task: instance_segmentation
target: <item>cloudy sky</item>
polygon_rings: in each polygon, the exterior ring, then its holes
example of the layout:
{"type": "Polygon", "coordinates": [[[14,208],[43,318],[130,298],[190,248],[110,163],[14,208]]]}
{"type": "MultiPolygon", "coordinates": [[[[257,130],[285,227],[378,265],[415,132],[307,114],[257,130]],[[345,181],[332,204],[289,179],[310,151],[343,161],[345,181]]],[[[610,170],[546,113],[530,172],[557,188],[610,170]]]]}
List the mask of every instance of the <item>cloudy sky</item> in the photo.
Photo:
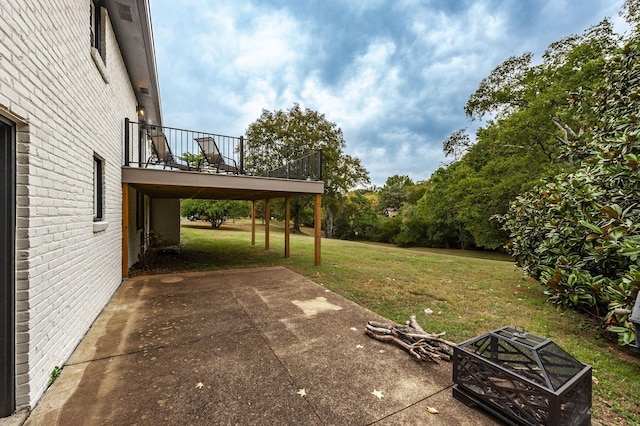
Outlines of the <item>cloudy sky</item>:
{"type": "Polygon", "coordinates": [[[472,132],[477,124],[469,123],[462,109],[482,79],[509,56],[532,52],[538,60],[549,43],[583,31],[608,16],[623,29],[618,13],[624,0],[222,0],[150,0],[165,125],[208,132],[240,136],[261,114],[262,110],[289,109],[295,102],[321,113],[343,130],[348,154],[358,157],[370,173],[372,183],[381,186],[392,174],[408,175],[415,181],[426,180],[445,161],[441,143],[454,131],[466,127],[472,132]]]}

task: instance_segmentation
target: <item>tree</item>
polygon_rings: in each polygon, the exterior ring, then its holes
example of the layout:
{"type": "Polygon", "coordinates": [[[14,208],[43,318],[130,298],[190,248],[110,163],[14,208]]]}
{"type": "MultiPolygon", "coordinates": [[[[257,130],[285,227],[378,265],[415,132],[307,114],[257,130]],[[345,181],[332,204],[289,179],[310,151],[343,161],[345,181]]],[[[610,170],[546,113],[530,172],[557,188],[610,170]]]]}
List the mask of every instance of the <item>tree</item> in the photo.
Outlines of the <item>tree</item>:
{"type": "Polygon", "coordinates": [[[335,226],[335,235],[337,238],[353,240],[373,240],[377,226],[378,218],[372,205],[372,201],[362,191],[353,191],[355,192],[349,193],[341,207],[335,226]]]}
{"type": "Polygon", "coordinates": [[[250,212],[250,207],[247,201],[227,200],[213,200],[191,199],[181,199],[180,212],[182,217],[188,217],[196,216],[209,221],[214,228],[218,228],[229,218],[247,217],[250,212]]]}
{"type": "MultiPolygon", "coordinates": [[[[299,158],[322,148],[322,173],[325,189],[323,203],[326,225],[325,235],[331,239],[333,233],[333,223],[334,213],[350,189],[360,185],[369,183],[368,171],[362,166],[359,159],[343,153],[346,146],[341,129],[334,123],[327,120],[324,115],[307,108],[302,109],[299,104],[295,104],[291,109],[274,111],[263,110],[262,115],[248,127],[246,134],[247,155],[244,160],[247,167],[260,173],[279,168],[287,161],[299,158]]],[[[300,219],[299,214],[310,202],[310,197],[296,197],[292,202],[292,215],[294,222],[294,231],[299,232],[300,219]]]]}
{"type": "Polygon", "coordinates": [[[480,119],[490,113],[495,114],[498,119],[524,107],[528,104],[524,82],[526,77],[530,70],[529,66],[533,55],[529,53],[525,53],[519,56],[510,57],[492,71],[489,76],[483,79],[475,93],[469,99],[464,109],[467,116],[473,120],[480,119]]]}
{"type": "Polygon", "coordinates": [[[465,129],[460,129],[449,136],[443,143],[443,150],[446,157],[452,157],[456,161],[463,157],[464,155],[472,145],[472,143],[469,135],[465,129]]]}
{"type": "Polygon", "coordinates": [[[467,190],[466,186],[457,183],[467,178],[472,171],[466,164],[460,162],[449,166],[439,168],[430,178],[429,185],[416,205],[403,208],[401,231],[396,238],[396,242],[402,246],[420,246],[454,248],[473,248],[473,242],[461,221],[460,209],[459,204],[467,190]]]}
{"type": "Polygon", "coordinates": [[[627,315],[614,313],[616,308],[630,308],[633,304],[640,287],[640,145],[640,35],[636,34],[624,48],[607,63],[604,84],[593,92],[594,103],[585,114],[594,114],[598,119],[582,137],[584,157],[575,171],[560,174],[513,201],[507,214],[501,218],[511,237],[508,249],[527,273],[540,280],[551,300],[558,305],[582,309],[599,316],[606,312],[607,323],[612,331],[618,333],[621,345],[631,343],[635,338],[627,315]]]}
{"type": "Polygon", "coordinates": [[[508,242],[508,235],[499,224],[490,220],[492,216],[505,214],[511,201],[518,195],[530,189],[541,179],[574,169],[576,162],[588,154],[581,141],[597,118],[594,112],[584,107],[591,102],[593,90],[602,84],[606,57],[615,50],[619,39],[613,32],[610,22],[605,20],[581,34],[568,37],[551,44],[546,51],[541,64],[532,66],[532,54],[511,57],[495,68],[470,97],[465,107],[465,112],[471,120],[493,117],[477,130],[474,144],[464,129],[455,132],[442,144],[446,154],[454,157],[458,162],[448,166],[452,173],[439,175],[425,195],[429,199],[435,194],[440,198],[418,205],[415,213],[420,215],[429,231],[426,240],[436,244],[452,244],[458,239],[458,246],[498,249],[508,242]],[[443,229],[453,233],[449,238],[442,235],[443,229]],[[432,211],[421,211],[428,206],[432,211]]]}
{"type": "Polygon", "coordinates": [[[412,180],[407,176],[394,175],[388,178],[379,193],[378,212],[383,213],[389,209],[394,209],[398,210],[402,207],[403,203],[407,202],[409,195],[408,187],[415,185],[412,180]]]}

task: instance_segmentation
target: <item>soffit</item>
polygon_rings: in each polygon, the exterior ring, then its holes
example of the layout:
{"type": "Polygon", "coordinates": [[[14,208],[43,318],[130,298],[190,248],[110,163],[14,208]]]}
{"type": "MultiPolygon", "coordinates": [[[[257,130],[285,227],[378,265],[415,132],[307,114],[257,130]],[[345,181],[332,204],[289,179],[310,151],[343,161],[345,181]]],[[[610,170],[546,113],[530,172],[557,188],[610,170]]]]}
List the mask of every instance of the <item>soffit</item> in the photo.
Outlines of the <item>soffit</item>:
{"type": "Polygon", "coordinates": [[[149,124],[162,125],[162,114],[153,36],[150,9],[148,0],[105,0],[104,5],[108,11],[110,20],[114,31],[139,105],[144,106],[146,119],[149,124]]]}

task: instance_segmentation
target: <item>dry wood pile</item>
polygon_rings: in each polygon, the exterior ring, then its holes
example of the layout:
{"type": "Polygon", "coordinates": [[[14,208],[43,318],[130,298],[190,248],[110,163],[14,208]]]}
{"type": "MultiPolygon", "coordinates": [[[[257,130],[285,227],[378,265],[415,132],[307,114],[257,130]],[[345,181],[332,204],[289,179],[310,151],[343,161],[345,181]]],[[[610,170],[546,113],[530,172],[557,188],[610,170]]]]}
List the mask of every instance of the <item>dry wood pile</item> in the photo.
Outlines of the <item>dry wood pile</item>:
{"type": "Polygon", "coordinates": [[[367,335],[379,341],[395,343],[406,350],[418,360],[437,362],[440,360],[450,361],[453,354],[453,347],[457,345],[442,338],[445,333],[434,334],[425,332],[418,323],[415,316],[411,316],[409,321],[404,325],[392,323],[381,323],[372,321],[368,321],[365,331],[367,335]]]}

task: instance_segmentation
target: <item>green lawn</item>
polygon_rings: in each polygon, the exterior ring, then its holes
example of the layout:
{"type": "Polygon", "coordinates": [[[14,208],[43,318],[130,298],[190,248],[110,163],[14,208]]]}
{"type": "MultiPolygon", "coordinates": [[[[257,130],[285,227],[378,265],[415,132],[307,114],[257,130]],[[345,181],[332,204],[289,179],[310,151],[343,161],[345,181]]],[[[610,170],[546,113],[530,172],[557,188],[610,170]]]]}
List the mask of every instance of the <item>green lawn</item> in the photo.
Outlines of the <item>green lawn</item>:
{"type": "Polygon", "coordinates": [[[264,231],[261,225],[256,234],[256,244],[252,247],[250,229],[246,220],[227,224],[217,230],[203,223],[184,223],[182,227],[182,253],[158,260],[151,272],[192,271],[282,265],[307,277],[333,291],[393,321],[404,322],[414,313],[425,330],[432,332],[446,332],[446,339],[459,342],[502,326],[517,326],[535,334],[550,338],[582,362],[593,366],[593,418],[604,424],[640,425],[640,359],[630,355],[603,337],[598,326],[583,315],[570,311],[560,312],[545,300],[542,287],[535,281],[522,279],[522,275],[508,258],[500,255],[446,250],[402,249],[394,246],[322,239],[322,266],[314,266],[312,230],[305,230],[306,235],[291,235],[291,258],[283,259],[284,243],[281,223],[271,223],[270,251],[264,250],[264,231]],[[428,307],[434,314],[424,314],[428,307]]]}

